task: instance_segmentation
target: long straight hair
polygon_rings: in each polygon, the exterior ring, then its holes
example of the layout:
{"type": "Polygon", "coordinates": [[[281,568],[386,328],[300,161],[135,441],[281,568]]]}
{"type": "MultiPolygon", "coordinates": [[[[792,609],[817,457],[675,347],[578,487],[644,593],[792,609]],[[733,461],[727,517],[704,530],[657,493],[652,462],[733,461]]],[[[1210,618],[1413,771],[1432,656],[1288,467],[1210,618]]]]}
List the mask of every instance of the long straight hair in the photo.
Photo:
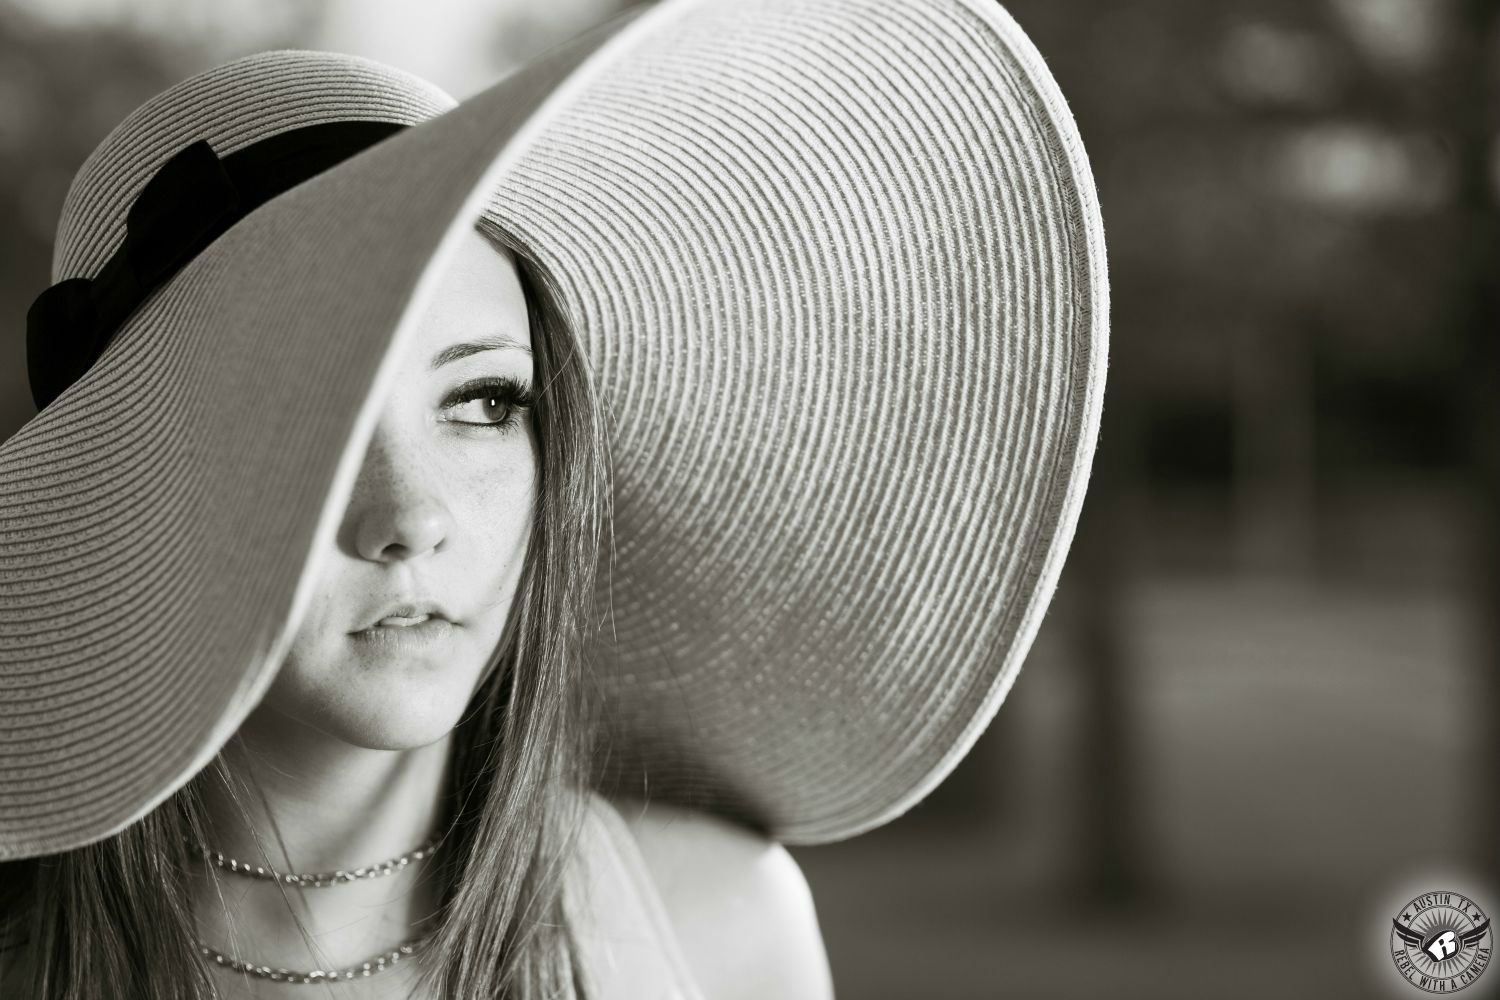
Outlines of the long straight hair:
{"type": "MultiPolygon", "coordinates": [[[[609,516],[602,423],[588,368],[555,282],[543,266],[486,213],[476,224],[482,234],[515,259],[530,318],[537,391],[532,415],[539,440],[539,478],[526,558],[505,632],[484,678],[454,732],[451,784],[445,789],[444,850],[433,858],[441,905],[424,951],[423,984],[443,998],[585,999],[578,949],[563,906],[562,881],[579,829],[598,708],[584,668],[601,531],[609,516]]],[[[222,782],[249,821],[237,789],[245,786],[220,756],[155,810],[117,835],[72,851],[0,864],[0,945],[0,981],[18,985],[18,995],[39,1000],[208,1000],[219,995],[197,947],[188,876],[195,865],[212,874],[190,845],[205,842],[204,782],[222,782]]]]}

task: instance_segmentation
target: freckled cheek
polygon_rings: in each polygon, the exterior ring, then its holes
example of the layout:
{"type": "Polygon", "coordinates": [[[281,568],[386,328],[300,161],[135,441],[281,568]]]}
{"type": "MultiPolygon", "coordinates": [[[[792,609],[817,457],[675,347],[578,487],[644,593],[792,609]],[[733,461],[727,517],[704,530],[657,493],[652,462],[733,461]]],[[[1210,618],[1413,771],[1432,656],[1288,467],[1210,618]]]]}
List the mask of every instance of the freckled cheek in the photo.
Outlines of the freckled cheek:
{"type": "Polygon", "coordinates": [[[464,548],[475,562],[475,577],[494,582],[517,576],[526,550],[536,486],[535,466],[532,462],[517,461],[484,466],[472,466],[464,471],[452,500],[462,509],[458,519],[464,548]]]}

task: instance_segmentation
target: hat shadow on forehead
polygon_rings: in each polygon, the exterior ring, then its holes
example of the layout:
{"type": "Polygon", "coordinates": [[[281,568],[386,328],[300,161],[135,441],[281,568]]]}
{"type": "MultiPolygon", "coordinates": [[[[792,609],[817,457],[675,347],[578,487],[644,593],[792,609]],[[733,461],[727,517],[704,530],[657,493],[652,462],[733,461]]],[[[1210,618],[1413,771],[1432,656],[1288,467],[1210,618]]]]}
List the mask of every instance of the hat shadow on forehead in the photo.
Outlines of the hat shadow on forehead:
{"type": "Polygon", "coordinates": [[[455,108],[457,101],[438,86],[410,73],[356,55],[308,50],[277,50],[247,55],[188,78],[145,102],[110,132],[82,164],[68,190],[59,221],[53,259],[53,281],[93,275],[124,240],[127,213],[136,196],[167,159],[194,141],[206,140],[221,157],[279,133],[325,122],[357,120],[412,125],[455,108]]]}

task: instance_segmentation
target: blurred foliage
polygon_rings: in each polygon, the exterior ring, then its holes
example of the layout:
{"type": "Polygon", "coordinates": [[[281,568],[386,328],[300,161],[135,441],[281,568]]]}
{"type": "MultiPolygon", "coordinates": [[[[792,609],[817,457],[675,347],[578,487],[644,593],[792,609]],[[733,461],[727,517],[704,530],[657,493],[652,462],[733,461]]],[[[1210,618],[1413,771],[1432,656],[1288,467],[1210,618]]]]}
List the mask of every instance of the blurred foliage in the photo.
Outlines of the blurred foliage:
{"type": "Polygon", "coordinates": [[[1320,473],[1455,469],[1464,461],[1454,386],[1465,378],[1466,313],[1455,311],[1477,254],[1494,252],[1466,242],[1467,208],[1455,197],[1461,157],[1476,155],[1462,144],[1462,120],[1477,98],[1454,70],[1453,47],[1466,37],[1465,8],[1445,0],[1309,3],[1304,0],[1131,0],[1014,0],[1006,5],[1045,53],[1074,109],[1098,178],[1110,250],[1114,332],[1110,405],[1141,408],[1143,471],[1154,481],[1217,479],[1228,488],[1235,464],[1204,454],[1231,441],[1237,365],[1262,363],[1295,366],[1294,380],[1307,384],[1320,473]]]}

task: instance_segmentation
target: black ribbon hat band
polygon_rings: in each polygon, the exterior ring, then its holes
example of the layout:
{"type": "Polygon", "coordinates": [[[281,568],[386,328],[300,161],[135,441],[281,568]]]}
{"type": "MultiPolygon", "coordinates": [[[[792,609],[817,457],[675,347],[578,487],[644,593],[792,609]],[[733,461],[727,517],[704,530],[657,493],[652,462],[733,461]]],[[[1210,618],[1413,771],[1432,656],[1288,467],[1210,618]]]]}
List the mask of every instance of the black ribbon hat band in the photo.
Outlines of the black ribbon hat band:
{"type": "Polygon", "coordinates": [[[220,158],[206,140],[197,140],[170,157],[146,183],[127,212],[125,238],[94,278],[70,278],[51,286],[36,298],[27,313],[28,378],[36,406],[43,409],[96,362],[126,318],[154,291],[231,226],[263,203],[406,127],[402,123],[335,120],[281,132],[220,158]]]}

